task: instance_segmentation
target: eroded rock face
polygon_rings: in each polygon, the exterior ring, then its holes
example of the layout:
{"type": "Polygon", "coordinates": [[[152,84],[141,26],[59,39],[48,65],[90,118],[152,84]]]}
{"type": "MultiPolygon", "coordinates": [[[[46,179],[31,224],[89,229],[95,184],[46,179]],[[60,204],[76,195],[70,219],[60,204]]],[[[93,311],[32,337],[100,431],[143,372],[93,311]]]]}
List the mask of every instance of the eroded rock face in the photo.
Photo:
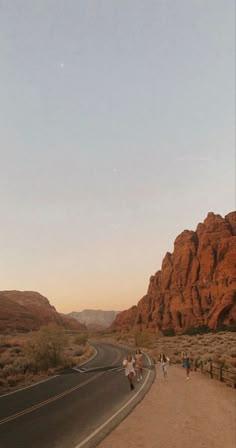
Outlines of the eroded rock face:
{"type": "Polygon", "coordinates": [[[25,292],[15,291],[2,291],[0,294],[0,332],[13,331],[27,331],[39,329],[41,325],[46,325],[52,323],[62,326],[67,329],[76,330],[83,330],[87,328],[74,319],[68,317],[64,317],[59,314],[53,306],[51,306],[47,298],[36,292],[24,291],[25,292]]]}
{"type": "Polygon", "coordinates": [[[132,308],[119,314],[110,328],[118,330],[129,329],[138,325],[143,329],[162,330],[173,329],[181,333],[192,327],[198,327],[202,325],[215,329],[225,325],[232,327],[236,327],[236,212],[229,213],[225,218],[210,212],[204,222],[198,225],[196,231],[184,230],[175,240],[173,253],[167,253],[163,260],[161,270],[151,277],[147,293],[138,303],[137,307],[132,308]]]}

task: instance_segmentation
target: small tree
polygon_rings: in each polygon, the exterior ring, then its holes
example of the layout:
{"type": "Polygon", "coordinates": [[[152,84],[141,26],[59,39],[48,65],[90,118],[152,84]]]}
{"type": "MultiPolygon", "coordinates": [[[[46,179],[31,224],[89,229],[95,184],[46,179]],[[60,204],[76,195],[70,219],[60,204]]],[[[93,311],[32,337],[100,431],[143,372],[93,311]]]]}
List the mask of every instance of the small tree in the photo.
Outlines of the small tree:
{"type": "Polygon", "coordinates": [[[77,335],[74,340],[74,343],[78,345],[82,345],[85,346],[87,342],[88,338],[88,334],[86,333],[81,333],[77,335]]]}
{"type": "Polygon", "coordinates": [[[30,358],[34,360],[39,369],[46,370],[51,367],[55,367],[63,363],[64,359],[64,351],[67,344],[67,338],[63,329],[56,325],[49,325],[47,326],[42,326],[37,333],[33,334],[26,346],[26,352],[30,358]]]}

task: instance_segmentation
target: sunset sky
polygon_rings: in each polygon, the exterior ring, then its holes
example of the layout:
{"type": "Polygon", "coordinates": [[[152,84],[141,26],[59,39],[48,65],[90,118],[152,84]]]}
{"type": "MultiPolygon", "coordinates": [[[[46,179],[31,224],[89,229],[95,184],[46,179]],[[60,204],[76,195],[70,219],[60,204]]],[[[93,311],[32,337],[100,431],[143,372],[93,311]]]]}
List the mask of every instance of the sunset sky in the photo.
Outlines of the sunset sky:
{"type": "Polygon", "coordinates": [[[198,222],[203,221],[209,210],[224,215],[235,209],[234,79],[235,75],[234,56],[234,0],[0,0],[0,196],[1,210],[0,289],[36,290],[46,296],[59,312],[79,311],[86,308],[123,310],[136,303],[146,292],[150,276],[159,269],[165,253],[173,250],[174,239],[184,229],[195,230],[198,222]]]}

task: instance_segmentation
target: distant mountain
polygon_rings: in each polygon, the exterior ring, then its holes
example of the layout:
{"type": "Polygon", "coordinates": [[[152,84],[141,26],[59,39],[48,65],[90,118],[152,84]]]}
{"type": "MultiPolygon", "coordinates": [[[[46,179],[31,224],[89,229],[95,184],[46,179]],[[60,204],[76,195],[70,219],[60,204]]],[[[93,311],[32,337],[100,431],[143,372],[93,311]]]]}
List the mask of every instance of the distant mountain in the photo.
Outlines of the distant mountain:
{"type": "Polygon", "coordinates": [[[119,312],[117,311],[111,311],[93,310],[89,310],[87,309],[80,312],[72,312],[68,314],[68,316],[78,320],[81,323],[85,324],[89,330],[90,329],[96,330],[103,329],[109,327],[119,312]]]}
{"type": "Polygon", "coordinates": [[[40,328],[40,326],[52,323],[62,326],[67,329],[82,331],[86,330],[85,325],[81,324],[76,320],[68,317],[61,316],[51,304],[48,299],[37,292],[25,291],[24,292],[18,291],[0,291],[0,333],[12,331],[25,331],[36,330],[40,328]]]}
{"type": "Polygon", "coordinates": [[[147,294],[134,306],[118,315],[112,324],[110,328],[119,331],[126,331],[136,327],[143,329],[184,332],[194,329],[210,329],[236,328],[236,212],[232,212],[223,217],[210,212],[203,223],[198,224],[196,231],[184,230],[175,240],[173,253],[167,252],[163,260],[161,269],[151,276],[147,294]]]}

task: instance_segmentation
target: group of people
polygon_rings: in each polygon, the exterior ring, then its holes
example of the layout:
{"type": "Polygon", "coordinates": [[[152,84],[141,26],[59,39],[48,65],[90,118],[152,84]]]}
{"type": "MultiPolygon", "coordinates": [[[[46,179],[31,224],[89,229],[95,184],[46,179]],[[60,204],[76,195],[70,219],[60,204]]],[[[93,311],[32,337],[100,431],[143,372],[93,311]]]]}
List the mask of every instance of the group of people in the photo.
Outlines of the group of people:
{"type": "Polygon", "coordinates": [[[130,389],[134,391],[134,378],[136,374],[138,383],[141,379],[142,381],[143,361],[143,354],[142,354],[140,349],[137,349],[134,357],[130,354],[125,358],[123,362],[123,366],[125,367],[125,374],[128,379],[130,385],[130,389]]]}
{"type": "MultiPolygon", "coordinates": [[[[143,355],[140,349],[137,349],[134,357],[130,354],[124,359],[123,364],[125,368],[125,374],[128,379],[130,385],[130,389],[134,391],[134,378],[137,374],[137,381],[142,380],[143,362],[143,355]]],[[[182,365],[186,372],[186,378],[189,379],[190,369],[191,368],[190,359],[186,352],[182,352],[181,357],[182,361],[182,365]]],[[[167,366],[170,362],[170,359],[164,354],[166,353],[161,352],[159,358],[159,362],[162,368],[164,378],[167,378],[167,366]]]]}
{"type": "MultiPolygon", "coordinates": [[[[186,372],[186,378],[189,379],[190,371],[191,367],[189,355],[188,356],[187,352],[182,352],[181,355],[182,365],[186,372]]],[[[170,360],[162,351],[159,357],[159,361],[161,365],[163,373],[164,378],[168,377],[167,376],[167,366],[170,362],[170,360]]]]}

